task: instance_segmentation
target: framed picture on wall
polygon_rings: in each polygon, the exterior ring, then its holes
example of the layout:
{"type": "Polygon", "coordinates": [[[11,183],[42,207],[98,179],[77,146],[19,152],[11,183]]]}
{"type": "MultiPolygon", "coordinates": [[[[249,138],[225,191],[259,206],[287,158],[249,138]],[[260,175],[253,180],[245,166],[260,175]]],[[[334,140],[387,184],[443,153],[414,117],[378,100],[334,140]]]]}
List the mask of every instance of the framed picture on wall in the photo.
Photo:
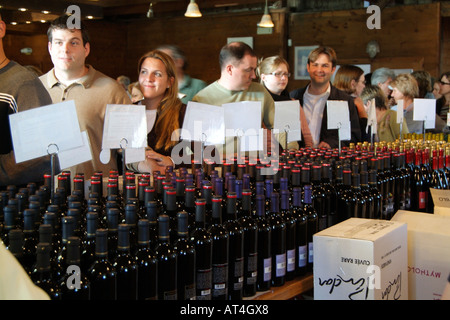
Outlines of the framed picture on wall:
{"type": "Polygon", "coordinates": [[[294,79],[297,80],[309,80],[309,75],[307,71],[307,65],[308,57],[311,51],[318,47],[317,45],[315,46],[299,46],[295,47],[295,55],[294,62],[295,66],[294,71],[294,79]]]}

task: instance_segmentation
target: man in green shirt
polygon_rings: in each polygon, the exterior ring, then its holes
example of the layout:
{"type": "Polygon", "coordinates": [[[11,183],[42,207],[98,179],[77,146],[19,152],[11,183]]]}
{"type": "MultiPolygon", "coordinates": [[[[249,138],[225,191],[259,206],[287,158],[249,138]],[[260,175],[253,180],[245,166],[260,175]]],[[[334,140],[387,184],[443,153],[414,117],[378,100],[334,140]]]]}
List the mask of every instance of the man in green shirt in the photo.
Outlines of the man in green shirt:
{"type": "MultiPolygon", "coordinates": [[[[261,101],[261,109],[262,127],[269,130],[273,129],[275,110],[274,101],[269,92],[265,89],[263,85],[254,81],[256,79],[257,57],[252,48],[243,42],[233,42],[224,46],[221,50],[219,57],[221,72],[220,78],[199,92],[194,97],[192,101],[207,104],[218,106],[222,106],[223,104],[244,101],[261,101]]],[[[229,149],[226,145],[236,142],[234,138],[227,138],[224,146],[216,146],[217,149],[222,152],[229,149]]],[[[281,136],[279,141],[283,141],[281,136]]]]}

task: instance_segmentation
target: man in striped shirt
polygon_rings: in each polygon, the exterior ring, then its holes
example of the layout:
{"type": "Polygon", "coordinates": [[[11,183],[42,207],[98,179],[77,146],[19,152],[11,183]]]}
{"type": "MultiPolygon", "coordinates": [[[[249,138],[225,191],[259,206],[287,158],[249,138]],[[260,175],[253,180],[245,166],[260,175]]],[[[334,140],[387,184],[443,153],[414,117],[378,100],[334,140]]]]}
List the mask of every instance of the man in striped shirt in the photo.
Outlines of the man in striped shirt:
{"type": "Polygon", "coordinates": [[[18,186],[25,185],[30,182],[34,182],[38,183],[42,182],[44,173],[50,172],[50,161],[49,157],[40,158],[16,164],[11,139],[9,120],[9,114],[16,113],[38,107],[53,104],[47,91],[35,74],[25,68],[16,62],[9,60],[5,53],[3,41],[6,31],[6,24],[2,19],[0,14],[0,188],[9,185],[14,185],[18,186]]]}

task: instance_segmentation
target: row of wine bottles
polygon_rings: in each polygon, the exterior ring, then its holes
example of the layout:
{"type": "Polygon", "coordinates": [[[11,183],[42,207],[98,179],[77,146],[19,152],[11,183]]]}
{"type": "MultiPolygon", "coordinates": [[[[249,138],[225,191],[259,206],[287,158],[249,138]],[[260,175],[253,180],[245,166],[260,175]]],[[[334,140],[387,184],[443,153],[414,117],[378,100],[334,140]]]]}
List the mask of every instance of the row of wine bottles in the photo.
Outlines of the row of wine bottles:
{"type": "Polygon", "coordinates": [[[0,193],[0,228],[3,242],[22,264],[35,282],[47,290],[53,298],[113,299],[238,299],[284,284],[288,280],[312,270],[313,258],[312,237],[314,233],[351,217],[389,219],[399,209],[432,212],[432,200],[429,194],[429,188],[448,188],[450,157],[445,157],[441,150],[431,153],[418,150],[381,150],[377,151],[346,149],[339,153],[334,150],[303,149],[284,154],[270,175],[266,169],[273,166],[262,159],[254,164],[249,162],[215,165],[206,161],[203,166],[193,165],[190,173],[183,167],[176,173],[168,168],[165,172],[137,176],[127,172],[123,177],[123,191],[119,191],[120,181],[116,172],[111,172],[106,180],[99,172],[87,183],[81,173],[71,179],[67,171],[59,175],[57,186],[52,193],[48,176],[45,184],[39,187],[31,183],[25,188],[10,187],[0,193]]]}

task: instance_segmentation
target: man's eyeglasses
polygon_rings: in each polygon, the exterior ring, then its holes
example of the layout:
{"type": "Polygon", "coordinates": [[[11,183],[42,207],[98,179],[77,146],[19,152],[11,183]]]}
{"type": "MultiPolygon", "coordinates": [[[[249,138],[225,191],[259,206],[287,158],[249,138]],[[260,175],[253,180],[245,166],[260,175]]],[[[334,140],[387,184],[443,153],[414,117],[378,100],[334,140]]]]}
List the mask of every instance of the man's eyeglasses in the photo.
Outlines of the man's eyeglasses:
{"type": "Polygon", "coordinates": [[[272,75],[278,78],[282,78],[284,76],[287,78],[289,78],[291,74],[290,73],[278,72],[273,72],[269,74],[272,75]]]}
{"type": "Polygon", "coordinates": [[[450,83],[449,82],[445,82],[441,80],[439,80],[439,83],[443,85],[450,85],[450,83]]]}

